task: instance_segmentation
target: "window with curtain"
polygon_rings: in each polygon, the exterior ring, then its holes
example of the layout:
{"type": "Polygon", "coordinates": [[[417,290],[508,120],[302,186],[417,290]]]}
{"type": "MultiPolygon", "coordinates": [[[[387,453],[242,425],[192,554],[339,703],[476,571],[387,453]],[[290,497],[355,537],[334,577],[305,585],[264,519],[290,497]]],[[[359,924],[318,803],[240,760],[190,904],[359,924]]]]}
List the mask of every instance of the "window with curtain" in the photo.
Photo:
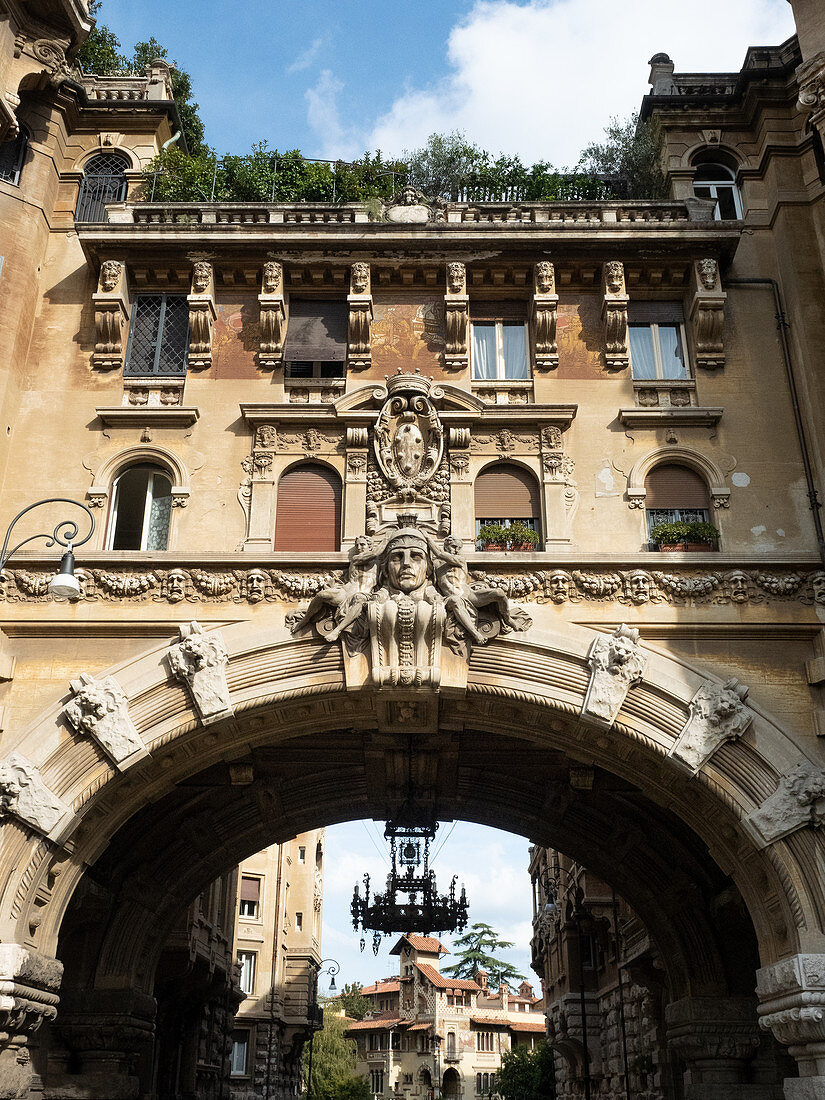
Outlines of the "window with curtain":
{"type": "Polygon", "coordinates": [[[81,183],[75,219],[80,222],[104,222],[106,218],[106,202],[121,202],[126,198],[127,188],[126,170],[130,167],[128,160],[117,153],[105,152],[92,157],[85,166],[83,179],[81,183]]]}
{"type": "Polygon", "coordinates": [[[250,1033],[246,1030],[236,1030],[231,1033],[232,1047],[230,1057],[230,1076],[246,1076],[248,1071],[248,1060],[250,1041],[249,1037],[250,1033]]]}
{"type": "Polygon", "coordinates": [[[519,301],[488,304],[482,303],[472,306],[472,375],[474,380],[526,380],[530,378],[527,317],[525,304],[519,301]]]}
{"type": "Polygon", "coordinates": [[[241,991],[248,996],[252,995],[254,988],[257,957],[257,953],[253,951],[238,951],[237,960],[240,966],[240,974],[239,983],[241,991]]]}
{"type": "Polygon", "coordinates": [[[517,521],[539,532],[541,512],[538,482],[530,472],[513,463],[500,462],[488,467],[479,474],[475,483],[475,503],[476,531],[484,524],[500,524],[506,527],[517,521]]]}
{"type": "Polygon", "coordinates": [[[129,467],[115,481],[107,542],[107,549],[124,550],[162,551],[168,548],[172,500],[171,493],[172,483],[168,473],[155,466],[142,464],[129,467]]]}
{"type": "Polygon", "coordinates": [[[629,338],[632,379],[639,381],[667,381],[688,380],[690,376],[687,359],[682,307],[680,303],[656,302],[631,302],[629,310],[629,338]]]}
{"type": "Polygon", "coordinates": [[[652,468],[645,482],[646,494],[645,500],[648,534],[657,524],[677,522],[709,522],[709,495],[707,486],[703,478],[688,466],[672,463],[665,463],[652,468]]]}
{"type": "Polygon", "coordinates": [[[735,179],[734,172],[729,168],[721,164],[705,163],[697,166],[693,185],[694,193],[698,198],[715,200],[716,204],[714,215],[714,220],[734,220],[743,218],[741,198],[735,179]]]}
{"type": "Polygon", "coordinates": [[[306,463],[292,468],[283,474],[278,484],[274,549],[298,551],[337,551],[340,546],[341,509],[342,491],[341,480],[335,471],[315,463],[306,463]]]}
{"type": "Polygon", "coordinates": [[[28,138],[26,132],[21,128],[17,136],[0,144],[0,180],[15,185],[19,184],[20,175],[22,168],[28,143],[28,138]]]}
{"type": "Polygon", "coordinates": [[[284,351],[285,379],[310,378],[344,378],[347,348],[348,309],[346,301],[291,297],[284,351]]]}
{"type": "Polygon", "coordinates": [[[239,897],[239,916],[251,919],[257,919],[259,915],[261,890],[261,879],[257,876],[242,875],[240,884],[239,897]]]}
{"type": "Polygon", "coordinates": [[[179,377],[186,374],[189,342],[189,309],[187,299],[185,295],[143,294],[136,297],[132,312],[124,371],[125,377],[179,377]]]}

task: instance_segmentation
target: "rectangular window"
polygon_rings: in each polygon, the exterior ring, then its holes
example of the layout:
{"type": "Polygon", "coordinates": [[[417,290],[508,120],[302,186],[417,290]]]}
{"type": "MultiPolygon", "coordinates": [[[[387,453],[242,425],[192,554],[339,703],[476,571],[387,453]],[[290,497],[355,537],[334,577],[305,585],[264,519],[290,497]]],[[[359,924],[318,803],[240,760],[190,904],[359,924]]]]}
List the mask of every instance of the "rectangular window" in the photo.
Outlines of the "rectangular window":
{"type": "Polygon", "coordinates": [[[232,1036],[232,1046],[230,1058],[230,1076],[244,1076],[248,1073],[249,1039],[249,1031],[233,1031],[232,1036]]]}
{"type": "Polygon", "coordinates": [[[701,522],[709,522],[709,510],[696,508],[654,508],[646,510],[648,534],[657,526],[664,523],[684,522],[688,523],[701,522]]]}
{"type": "Polygon", "coordinates": [[[289,305],[289,312],[284,352],[287,378],[343,377],[347,351],[348,310],[346,301],[340,300],[323,300],[291,297],[289,305]]]}
{"type": "Polygon", "coordinates": [[[343,361],[338,362],[318,361],[291,361],[286,364],[285,379],[341,379],[345,378],[345,365],[343,361]]]}
{"type": "Polygon", "coordinates": [[[494,1048],[494,1032],[479,1032],[477,1035],[477,1050],[481,1052],[493,1052],[494,1048]]]}
{"type": "Polygon", "coordinates": [[[255,919],[259,918],[261,886],[261,881],[259,877],[242,875],[241,879],[239,907],[239,916],[247,918],[255,919]]]}
{"type": "Polygon", "coordinates": [[[189,309],[186,297],[181,295],[145,294],[136,298],[132,313],[124,372],[125,377],[179,377],[186,374],[189,340],[189,309]]]}
{"type": "Polygon", "coordinates": [[[374,1095],[379,1095],[383,1094],[384,1088],[384,1075],[383,1070],[371,1070],[370,1077],[371,1090],[374,1095]]]}
{"type": "Polygon", "coordinates": [[[239,951],[237,958],[241,968],[239,982],[241,990],[248,996],[254,992],[254,987],[257,957],[257,953],[253,951],[239,951]]]}
{"type": "Polygon", "coordinates": [[[295,917],[295,923],[296,931],[301,932],[303,929],[303,914],[300,912],[296,912],[295,917]]]}
{"type": "Polygon", "coordinates": [[[474,380],[528,380],[530,376],[529,366],[527,322],[496,320],[472,323],[472,376],[474,380]]]}
{"type": "Polygon", "coordinates": [[[306,846],[299,846],[298,851],[298,860],[301,865],[306,863],[306,846]]]}
{"type": "Polygon", "coordinates": [[[683,327],[679,324],[669,324],[651,323],[647,324],[631,323],[629,327],[629,339],[632,376],[634,380],[687,380],[689,376],[684,348],[683,327]]]}

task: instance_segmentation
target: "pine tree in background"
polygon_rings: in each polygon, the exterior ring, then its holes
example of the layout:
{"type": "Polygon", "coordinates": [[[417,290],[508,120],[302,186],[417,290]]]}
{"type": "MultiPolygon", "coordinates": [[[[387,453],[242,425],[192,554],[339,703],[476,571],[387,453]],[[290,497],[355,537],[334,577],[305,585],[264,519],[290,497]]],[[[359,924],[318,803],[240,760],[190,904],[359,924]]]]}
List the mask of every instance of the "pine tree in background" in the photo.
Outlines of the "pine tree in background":
{"type": "Polygon", "coordinates": [[[524,976],[511,964],[497,957],[494,952],[509,950],[515,945],[511,942],[502,940],[491,926],[481,921],[473,924],[468,932],[453,942],[453,949],[458,961],[444,969],[444,973],[455,978],[473,979],[479,971],[486,971],[492,984],[497,985],[504,981],[508,983],[515,983],[524,980],[524,976]]]}

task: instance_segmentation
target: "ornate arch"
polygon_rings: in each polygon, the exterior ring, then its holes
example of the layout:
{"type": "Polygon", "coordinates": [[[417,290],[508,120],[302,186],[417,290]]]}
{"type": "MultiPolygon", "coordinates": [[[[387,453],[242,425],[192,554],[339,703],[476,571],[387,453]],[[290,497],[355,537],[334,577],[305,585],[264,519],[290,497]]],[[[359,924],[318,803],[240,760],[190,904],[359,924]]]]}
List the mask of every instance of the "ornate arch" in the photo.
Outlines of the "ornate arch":
{"type": "Polygon", "coordinates": [[[189,470],[177,454],[168,448],[155,444],[144,444],[140,443],[120,450],[104,459],[93,473],[93,483],[87,491],[86,496],[90,507],[105,509],[109,504],[116,479],[130,466],[145,463],[156,464],[169,474],[172,482],[171,494],[173,506],[182,507],[187,506],[191,491],[189,470]]]}
{"type": "Polygon", "coordinates": [[[725,482],[725,477],[719,466],[711,459],[697,450],[686,447],[669,445],[660,447],[648,452],[635,463],[628,476],[626,496],[630,507],[644,508],[646,495],[645,482],[650,471],[656,466],[662,464],[680,464],[688,467],[700,475],[707,484],[712,503],[716,509],[729,507],[731,491],[725,482]]]}

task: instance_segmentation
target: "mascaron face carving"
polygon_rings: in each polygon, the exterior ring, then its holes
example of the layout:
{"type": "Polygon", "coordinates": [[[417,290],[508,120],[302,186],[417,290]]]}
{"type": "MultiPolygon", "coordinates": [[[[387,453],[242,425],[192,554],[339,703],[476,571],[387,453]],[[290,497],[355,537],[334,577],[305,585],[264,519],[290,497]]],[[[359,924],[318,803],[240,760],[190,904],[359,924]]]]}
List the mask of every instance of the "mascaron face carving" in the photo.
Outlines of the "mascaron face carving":
{"type": "Polygon", "coordinates": [[[623,264],[619,261],[608,261],[605,265],[605,280],[607,289],[609,293],[616,294],[622,293],[624,289],[624,273],[623,264]]]}
{"type": "Polygon", "coordinates": [[[450,262],[447,266],[447,281],[448,291],[453,294],[459,294],[464,292],[466,281],[466,274],[465,265],[460,262],[450,262]]]}
{"type": "Polygon", "coordinates": [[[548,261],[539,261],[535,267],[535,272],[536,288],[539,293],[544,294],[549,294],[554,292],[555,282],[553,264],[548,261]]]}
{"type": "Polygon", "coordinates": [[[105,260],[101,266],[100,273],[100,284],[101,290],[108,293],[113,291],[116,287],[120,278],[123,266],[119,261],[113,260],[105,260]]]}
{"type": "Polygon", "coordinates": [[[707,258],[698,261],[698,269],[701,282],[706,290],[712,290],[716,287],[718,272],[718,265],[715,259],[707,258]]]}
{"type": "Polygon", "coordinates": [[[364,262],[357,262],[352,265],[351,270],[351,278],[352,292],[356,294],[362,294],[366,293],[369,285],[370,269],[368,264],[364,262]]]}
{"type": "Polygon", "coordinates": [[[405,374],[400,371],[397,375],[387,379],[387,397],[377,419],[375,430],[374,447],[377,462],[393,488],[409,496],[426,484],[438,469],[443,455],[444,441],[444,430],[437,412],[429,398],[442,396],[440,389],[432,386],[432,380],[418,374],[405,374]]]}
{"type": "Polygon", "coordinates": [[[273,261],[267,261],[263,266],[262,288],[263,294],[276,294],[282,279],[282,268],[280,263],[273,261]]]}
{"type": "Polygon", "coordinates": [[[198,261],[193,265],[192,284],[192,293],[199,294],[205,293],[209,285],[212,273],[211,264],[205,261],[198,261]]]}

